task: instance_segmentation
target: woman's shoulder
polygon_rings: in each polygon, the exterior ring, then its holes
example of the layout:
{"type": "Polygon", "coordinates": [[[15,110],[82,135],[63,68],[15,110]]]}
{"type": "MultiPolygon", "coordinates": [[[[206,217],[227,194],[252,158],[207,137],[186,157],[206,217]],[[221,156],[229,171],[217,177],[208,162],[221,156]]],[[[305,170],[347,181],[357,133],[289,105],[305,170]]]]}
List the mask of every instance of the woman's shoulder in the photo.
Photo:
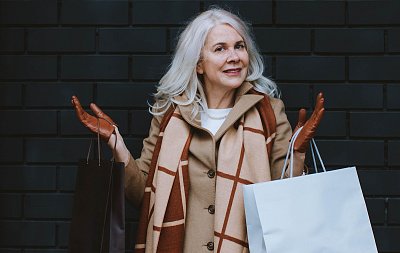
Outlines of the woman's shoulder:
{"type": "Polygon", "coordinates": [[[270,97],[270,100],[271,106],[274,112],[275,116],[277,119],[278,122],[280,118],[284,118],[288,117],[286,115],[284,102],[279,98],[274,97],[270,97]]]}
{"type": "Polygon", "coordinates": [[[274,111],[278,111],[285,107],[283,101],[279,98],[270,96],[265,94],[264,97],[265,95],[268,99],[271,105],[271,106],[274,111]]]}
{"type": "Polygon", "coordinates": [[[271,105],[274,107],[275,106],[284,106],[284,105],[283,101],[279,98],[273,97],[269,97],[271,105]]]}
{"type": "Polygon", "coordinates": [[[255,86],[254,85],[248,82],[243,85],[244,88],[243,89],[247,90],[247,93],[250,94],[260,95],[266,97],[269,101],[271,105],[274,109],[278,107],[284,107],[283,101],[279,98],[274,96],[274,95],[269,94],[264,91],[255,90],[257,89],[253,87],[255,86]]]}

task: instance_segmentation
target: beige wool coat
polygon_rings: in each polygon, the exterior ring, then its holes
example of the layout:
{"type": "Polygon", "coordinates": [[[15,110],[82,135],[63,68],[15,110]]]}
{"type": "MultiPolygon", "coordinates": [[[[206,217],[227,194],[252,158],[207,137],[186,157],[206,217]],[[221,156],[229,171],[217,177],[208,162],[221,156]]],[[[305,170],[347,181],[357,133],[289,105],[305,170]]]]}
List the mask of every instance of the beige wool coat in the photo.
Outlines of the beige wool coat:
{"type": "MultiPolygon", "coordinates": [[[[216,177],[216,164],[218,151],[219,141],[226,131],[248,110],[263,98],[263,95],[246,94],[253,86],[249,83],[245,83],[237,90],[234,106],[227,118],[215,135],[215,136],[206,129],[201,126],[199,114],[195,119],[191,119],[192,106],[183,106],[179,105],[183,119],[194,128],[194,133],[189,150],[189,173],[190,187],[185,228],[184,253],[192,253],[213,252],[214,222],[215,187],[216,177]]],[[[134,160],[131,155],[125,170],[125,191],[127,198],[133,202],[136,206],[139,206],[142,198],[155,144],[159,133],[159,125],[161,121],[162,117],[153,117],[148,137],[143,142],[143,147],[140,158],[134,160]]],[[[281,174],[281,169],[283,165],[292,131],[285,112],[283,102],[279,99],[271,98],[270,101],[276,117],[276,138],[270,155],[271,159],[270,167],[272,179],[279,179],[281,174]]],[[[304,164],[297,164],[302,167],[304,164]]],[[[300,160],[304,161],[304,157],[300,160]]]]}

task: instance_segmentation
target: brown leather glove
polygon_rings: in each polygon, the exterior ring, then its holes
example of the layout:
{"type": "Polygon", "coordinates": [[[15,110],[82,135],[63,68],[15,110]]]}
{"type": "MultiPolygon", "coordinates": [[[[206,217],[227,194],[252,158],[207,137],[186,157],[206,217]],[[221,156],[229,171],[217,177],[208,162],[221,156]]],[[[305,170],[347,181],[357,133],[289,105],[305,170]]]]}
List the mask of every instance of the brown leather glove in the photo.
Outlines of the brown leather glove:
{"type": "Polygon", "coordinates": [[[322,92],[317,95],[316,104],[313,112],[310,118],[306,122],[306,109],[299,109],[299,119],[297,124],[293,132],[294,134],[297,129],[303,126],[303,128],[299,134],[294,144],[294,150],[298,152],[305,153],[309,145],[310,140],[314,137],[317,128],[324,114],[325,109],[324,108],[324,98],[322,92]]]}
{"type": "Polygon", "coordinates": [[[114,125],[116,125],[113,120],[100,109],[96,104],[92,103],[90,105],[91,110],[93,111],[96,117],[89,114],[83,109],[77,97],[72,95],[71,102],[75,110],[77,116],[81,123],[91,131],[97,134],[99,128],[100,137],[107,143],[111,135],[115,132],[114,125]]]}

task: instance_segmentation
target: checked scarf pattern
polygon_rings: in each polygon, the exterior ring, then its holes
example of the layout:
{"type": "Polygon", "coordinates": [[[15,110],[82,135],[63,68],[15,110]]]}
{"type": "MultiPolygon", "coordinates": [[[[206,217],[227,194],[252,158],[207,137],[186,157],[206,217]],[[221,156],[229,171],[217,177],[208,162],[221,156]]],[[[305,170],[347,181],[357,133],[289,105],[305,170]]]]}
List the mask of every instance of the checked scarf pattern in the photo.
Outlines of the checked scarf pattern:
{"type": "MultiPolygon", "coordinates": [[[[222,253],[238,253],[248,252],[248,248],[243,199],[242,185],[271,180],[268,154],[270,153],[276,132],[276,120],[268,97],[264,95],[264,98],[242,116],[239,121],[226,132],[220,142],[217,165],[214,237],[215,252],[222,253]]],[[[188,201],[189,185],[188,171],[190,164],[188,164],[189,148],[193,134],[189,125],[182,117],[178,108],[171,107],[166,113],[160,125],[160,133],[155,147],[142,203],[142,210],[139,222],[138,233],[134,253],[182,253],[185,229],[186,207],[188,201]]],[[[260,94],[253,90],[249,93],[260,94]]]]}

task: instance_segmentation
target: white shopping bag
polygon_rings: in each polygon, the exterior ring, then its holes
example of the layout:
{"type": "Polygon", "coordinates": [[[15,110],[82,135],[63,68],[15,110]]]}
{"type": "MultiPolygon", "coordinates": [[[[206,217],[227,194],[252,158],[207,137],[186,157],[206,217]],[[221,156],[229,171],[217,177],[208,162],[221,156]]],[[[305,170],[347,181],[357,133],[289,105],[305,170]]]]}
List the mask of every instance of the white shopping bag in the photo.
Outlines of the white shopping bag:
{"type": "MultiPolygon", "coordinates": [[[[251,253],[378,253],[364,200],[355,167],[350,167],[331,171],[244,186],[243,187],[248,239],[251,253]]],[[[286,159],[284,169],[286,165],[289,154],[293,154],[293,143],[299,131],[294,134],[286,159]]],[[[314,141],[310,144],[314,148],[325,172],[325,170],[314,141]]],[[[291,176],[293,171],[293,164],[289,164],[291,176]]]]}

